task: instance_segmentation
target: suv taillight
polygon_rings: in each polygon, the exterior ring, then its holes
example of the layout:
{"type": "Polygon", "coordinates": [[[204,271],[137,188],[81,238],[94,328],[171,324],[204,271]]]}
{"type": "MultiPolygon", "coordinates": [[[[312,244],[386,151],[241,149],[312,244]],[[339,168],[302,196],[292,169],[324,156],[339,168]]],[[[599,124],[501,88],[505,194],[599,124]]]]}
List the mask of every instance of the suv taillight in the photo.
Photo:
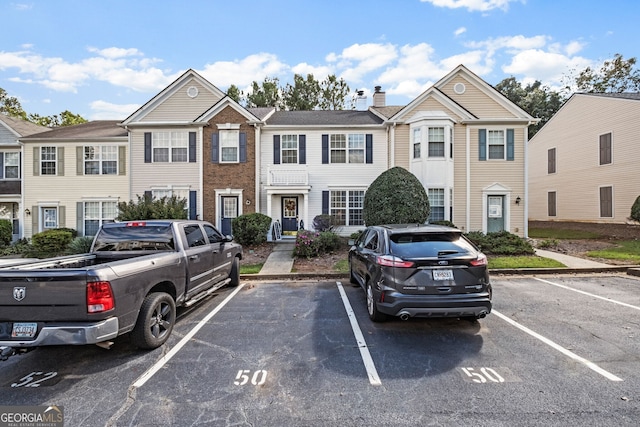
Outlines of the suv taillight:
{"type": "Polygon", "coordinates": [[[110,282],[106,281],[101,281],[99,282],[93,282],[87,283],[87,309],[88,313],[97,313],[107,311],[113,309],[115,305],[113,294],[111,287],[110,282]]]}
{"type": "Polygon", "coordinates": [[[406,261],[400,258],[390,255],[376,256],[376,262],[378,265],[390,267],[407,268],[414,267],[414,263],[410,261],[406,261]]]}
{"type": "Polygon", "coordinates": [[[488,264],[487,258],[486,255],[482,254],[479,254],[479,255],[476,259],[471,261],[470,264],[470,265],[475,267],[484,266],[488,264]]]}

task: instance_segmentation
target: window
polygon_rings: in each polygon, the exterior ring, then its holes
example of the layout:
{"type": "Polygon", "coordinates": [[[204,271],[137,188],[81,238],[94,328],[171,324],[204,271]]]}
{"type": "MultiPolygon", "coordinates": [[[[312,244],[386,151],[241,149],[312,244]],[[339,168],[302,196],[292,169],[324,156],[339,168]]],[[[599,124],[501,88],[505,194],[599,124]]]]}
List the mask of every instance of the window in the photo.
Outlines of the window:
{"type": "Polygon", "coordinates": [[[365,134],[332,134],[329,139],[330,141],[330,157],[331,163],[365,163],[365,134]]]}
{"type": "Polygon", "coordinates": [[[169,198],[174,196],[179,200],[183,199],[186,200],[185,209],[187,212],[187,218],[190,210],[189,203],[189,189],[187,188],[179,189],[181,188],[162,188],[160,189],[153,189],[151,192],[151,196],[155,199],[160,199],[164,197],[169,198]]]}
{"type": "Polygon", "coordinates": [[[599,140],[599,165],[612,164],[612,136],[611,132],[606,134],[600,135],[599,140]]]}
{"type": "MultiPolygon", "coordinates": [[[[188,155],[189,143],[188,132],[153,132],[152,143],[153,162],[188,162],[188,155]]],[[[116,150],[116,160],[117,158],[117,148],[116,150]]]]}
{"type": "Polygon", "coordinates": [[[428,194],[429,204],[431,209],[429,218],[429,222],[432,222],[445,220],[445,210],[444,189],[428,189],[428,194]]]}
{"type": "Polygon", "coordinates": [[[58,228],[58,211],[56,207],[43,207],[42,210],[42,221],[43,229],[53,229],[58,228]]]}
{"type": "Polygon", "coordinates": [[[413,130],[413,158],[418,160],[421,156],[421,129],[418,128],[413,130]]]}
{"type": "Polygon", "coordinates": [[[281,135],[281,164],[298,164],[298,135],[281,135]]]}
{"type": "Polygon", "coordinates": [[[548,174],[551,174],[556,173],[556,150],[557,149],[553,148],[548,150],[548,174]]]}
{"type": "Polygon", "coordinates": [[[116,175],[118,172],[118,146],[84,146],[84,175],[116,175]]]}
{"type": "Polygon", "coordinates": [[[330,205],[329,214],[335,218],[337,224],[349,226],[360,225],[364,225],[363,214],[363,205],[365,192],[362,190],[342,190],[338,191],[330,191],[330,205]]]}
{"type": "Polygon", "coordinates": [[[203,227],[207,236],[209,240],[209,243],[212,244],[221,242],[225,239],[224,238],[216,229],[209,225],[204,225],[203,227]]]}
{"type": "Polygon", "coordinates": [[[488,154],[488,159],[505,159],[505,132],[502,130],[487,130],[488,154]]]}
{"type": "Polygon", "coordinates": [[[551,191],[553,192],[548,192],[548,216],[556,216],[557,214],[556,195],[556,191],[551,191]]]}
{"type": "Polygon", "coordinates": [[[612,187],[608,186],[609,187],[600,187],[600,217],[607,218],[612,218],[613,214],[612,207],[613,209],[612,191],[612,187]]]}
{"type": "Polygon", "coordinates": [[[57,147],[41,147],[40,168],[40,175],[56,175],[57,157],[57,147]]]}
{"type": "Polygon", "coordinates": [[[184,231],[187,241],[189,247],[193,247],[202,246],[206,244],[205,238],[203,233],[199,225],[188,225],[184,227],[184,231]]]}
{"type": "Polygon", "coordinates": [[[443,127],[437,127],[431,128],[431,126],[428,130],[428,157],[445,157],[445,136],[443,127]]]}
{"type": "Polygon", "coordinates": [[[94,236],[102,225],[102,224],[107,223],[114,222],[118,211],[117,206],[117,202],[113,201],[93,201],[84,203],[84,236],[94,236]]]}
{"type": "Polygon", "coordinates": [[[239,130],[219,130],[220,144],[220,155],[221,163],[239,163],[239,130]]]}
{"type": "Polygon", "coordinates": [[[3,166],[4,170],[4,179],[20,179],[20,152],[5,152],[4,155],[4,162],[3,166]]]}

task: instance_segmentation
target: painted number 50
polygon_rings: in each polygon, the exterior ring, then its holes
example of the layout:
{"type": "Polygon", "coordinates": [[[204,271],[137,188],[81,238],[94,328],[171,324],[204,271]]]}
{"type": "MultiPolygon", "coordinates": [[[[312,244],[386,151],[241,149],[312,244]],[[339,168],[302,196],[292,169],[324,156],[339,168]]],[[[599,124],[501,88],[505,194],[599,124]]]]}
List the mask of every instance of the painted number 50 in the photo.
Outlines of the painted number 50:
{"type": "Polygon", "coordinates": [[[480,368],[480,372],[475,372],[475,368],[462,368],[462,370],[465,374],[471,378],[473,382],[480,383],[485,383],[488,381],[490,382],[501,383],[505,381],[494,369],[484,367],[480,368]]]}
{"type": "Polygon", "coordinates": [[[259,386],[257,385],[262,385],[266,382],[267,372],[266,370],[259,370],[255,371],[252,376],[250,370],[239,370],[234,383],[234,384],[239,386],[248,384],[250,380],[252,385],[259,386]]]}

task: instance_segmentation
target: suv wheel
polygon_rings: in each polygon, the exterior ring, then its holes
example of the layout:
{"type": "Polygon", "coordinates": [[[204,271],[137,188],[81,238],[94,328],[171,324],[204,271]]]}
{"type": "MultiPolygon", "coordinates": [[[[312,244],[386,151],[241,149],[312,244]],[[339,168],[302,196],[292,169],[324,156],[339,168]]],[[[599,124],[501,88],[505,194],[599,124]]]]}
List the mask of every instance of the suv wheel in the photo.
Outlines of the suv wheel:
{"type": "Polygon", "coordinates": [[[377,308],[377,303],[375,300],[375,298],[372,285],[369,280],[366,285],[366,296],[367,308],[368,314],[371,320],[375,322],[381,322],[387,319],[387,315],[379,312],[377,308]]]}

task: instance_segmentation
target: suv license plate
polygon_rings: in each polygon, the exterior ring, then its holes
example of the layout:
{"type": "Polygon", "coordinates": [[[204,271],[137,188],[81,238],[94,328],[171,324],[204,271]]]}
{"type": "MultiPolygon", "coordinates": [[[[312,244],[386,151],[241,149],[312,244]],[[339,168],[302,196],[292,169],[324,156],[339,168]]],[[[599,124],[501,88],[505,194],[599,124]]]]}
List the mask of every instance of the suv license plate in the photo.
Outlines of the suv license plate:
{"type": "Polygon", "coordinates": [[[14,323],[11,336],[14,338],[32,338],[36,335],[37,329],[37,323],[14,323]]]}
{"type": "Polygon", "coordinates": [[[452,280],[454,279],[452,270],[432,270],[433,278],[434,280],[441,281],[448,280],[452,280]]]}

